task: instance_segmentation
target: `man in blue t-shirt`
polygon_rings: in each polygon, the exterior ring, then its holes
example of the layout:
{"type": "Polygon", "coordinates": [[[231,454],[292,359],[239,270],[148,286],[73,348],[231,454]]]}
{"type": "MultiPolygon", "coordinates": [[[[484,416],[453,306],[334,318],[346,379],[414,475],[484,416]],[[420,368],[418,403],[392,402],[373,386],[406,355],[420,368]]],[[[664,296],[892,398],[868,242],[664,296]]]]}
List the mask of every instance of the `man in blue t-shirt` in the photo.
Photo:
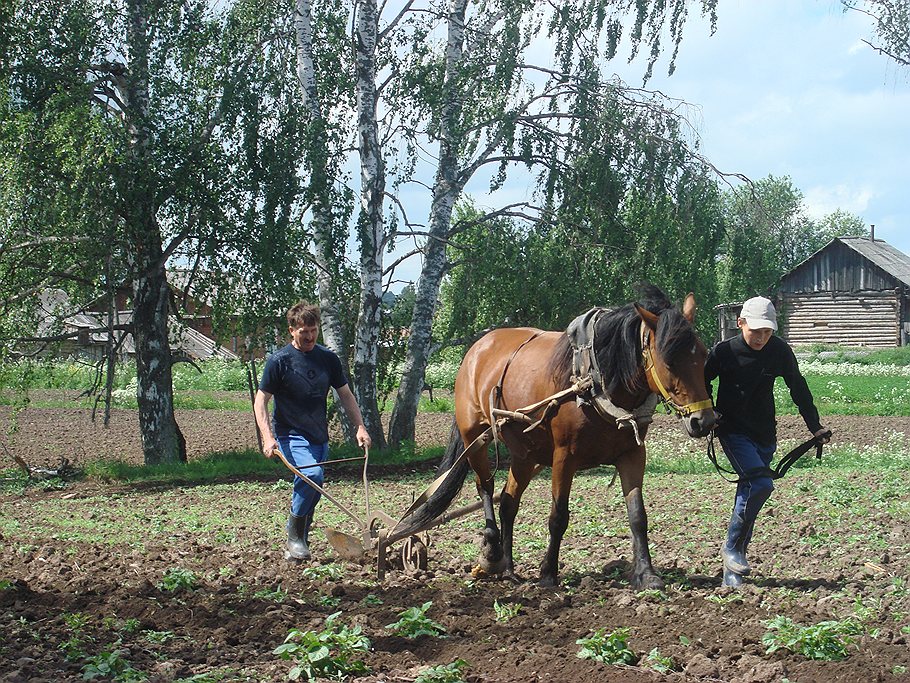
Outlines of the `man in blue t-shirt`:
{"type": "MultiPolygon", "coordinates": [[[[287,314],[291,343],[272,354],[266,363],[254,403],[254,412],[263,441],[263,452],[266,457],[274,457],[276,449],[280,449],[285,458],[310,479],[321,486],[324,478],[322,464],[328,457],[327,395],[330,388],[334,389],[342,408],[351,422],[357,426],[356,440],[361,448],[369,448],[371,439],[363,424],[362,417],[337,354],[316,342],[319,332],[320,312],[317,306],[301,301],[293,306],[287,314]],[[269,421],[268,404],[274,395],[275,401],[273,419],[269,421]]],[[[308,544],[314,509],[321,495],[296,475],[287,525],[287,555],[289,559],[302,560],[311,558],[308,544]]]]}
{"type": "Polygon", "coordinates": [[[716,432],[725,453],[739,477],[733,509],[722,551],[724,585],[737,588],[742,584],[742,577],[751,571],[746,555],[758,514],[774,489],[769,467],[777,446],[775,411],[773,390],[776,377],[782,377],[809,431],[826,442],[830,436],[830,430],[823,426],[806,381],[799,370],[796,357],[787,343],[772,333],[777,330],[777,313],[771,301],[763,297],[754,297],[744,302],[737,324],[743,334],[717,344],[710,352],[705,365],[706,384],[710,395],[712,379],[719,378],[716,408],[721,417],[716,432]]]}

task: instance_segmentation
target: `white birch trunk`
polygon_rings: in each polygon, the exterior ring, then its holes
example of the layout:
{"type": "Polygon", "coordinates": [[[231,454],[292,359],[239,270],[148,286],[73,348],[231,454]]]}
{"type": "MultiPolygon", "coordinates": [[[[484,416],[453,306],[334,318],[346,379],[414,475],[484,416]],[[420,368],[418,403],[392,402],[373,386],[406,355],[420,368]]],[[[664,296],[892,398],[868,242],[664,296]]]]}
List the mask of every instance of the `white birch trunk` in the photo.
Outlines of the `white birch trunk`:
{"type": "MultiPolygon", "coordinates": [[[[331,213],[328,206],[328,192],[331,182],[326,167],[327,141],[323,139],[322,144],[317,140],[313,150],[308,153],[311,177],[310,181],[314,191],[313,216],[312,223],[317,271],[317,286],[324,341],[340,358],[344,367],[348,368],[348,346],[338,308],[338,300],[332,265],[339,255],[331,237],[331,213]]],[[[295,10],[295,27],[297,50],[297,74],[304,106],[310,121],[322,121],[323,115],[318,97],[318,91],[313,54],[312,0],[297,0],[295,10]]]]}
{"type": "Polygon", "coordinates": [[[377,399],[376,383],[382,288],[383,252],[386,238],[383,217],[383,208],[385,189],[385,170],[378,135],[376,73],[375,59],[378,35],[378,10],[376,0],[361,0],[357,3],[356,54],[357,126],[361,173],[361,204],[357,227],[360,246],[361,292],[354,343],[353,373],[355,394],[367,429],[375,446],[385,448],[385,442],[377,399]]]}
{"type": "Polygon", "coordinates": [[[148,128],[149,98],[149,43],[146,0],[128,0],[127,42],[129,47],[127,116],[133,129],[127,161],[129,177],[127,195],[125,199],[127,232],[132,237],[129,258],[133,274],[133,311],[132,330],[136,349],[138,410],[145,464],[152,464],[186,461],[185,443],[175,420],[173,401],[172,358],[168,337],[169,291],[164,268],[161,232],[156,217],[155,177],[150,173],[149,148],[153,136],[148,128]]]}
{"type": "MultiPolygon", "coordinates": [[[[316,262],[318,303],[321,313],[321,328],[325,344],[337,354],[346,371],[350,369],[349,361],[348,344],[339,307],[338,285],[336,281],[334,264],[343,257],[333,239],[329,192],[332,181],[327,169],[328,141],[324,132],[321,140],[317,137],[307,154],[314,200],[312,207],[312,228],[314,239],[314,257],[316,262]]],[[[305,111],[311,122],[322,122],[321,130],[325,131],[326,124],[320,103],[313,50],[312,0],[296,0],[294,19],[297,50],[297,74],[305,111]]],[[[337,411],[346,439],[351,442],[355,439],[356,431],[344,411],[337,411]]]]}
{"type": "Polygon", "coordinates": [[[418,284],[404,370],[397,395],[389,429],[389,444],[395,448],[403,441],[414,440],[417,409],[423,387],[431,339],[432,325],[437,303],[440,286],[447,267],[445,242],[449,230],[453,208],[464,187],[464,180],[459,171],[458,164],[456,124],[460,115],[460,94],[450,89],[462,60],[464,45],[464,23],[468,0],[452,0],[449,6],[446,54],[446,92],[441,124],[440,154],[434,185],[425,258],[418,284]]]}

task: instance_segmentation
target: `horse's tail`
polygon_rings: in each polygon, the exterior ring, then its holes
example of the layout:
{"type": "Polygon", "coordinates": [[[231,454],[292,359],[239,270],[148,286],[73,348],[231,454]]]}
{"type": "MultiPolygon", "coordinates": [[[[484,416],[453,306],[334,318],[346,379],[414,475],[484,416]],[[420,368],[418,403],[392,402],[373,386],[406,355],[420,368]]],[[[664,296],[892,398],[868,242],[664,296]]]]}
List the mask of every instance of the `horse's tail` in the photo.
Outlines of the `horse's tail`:
{"type": "Polygon", "coordinates": [[[467,458],[460,457],[466,449],[456,423],[453,419],[449,442],[437,471],[437,477],[449,472],[426,501],[401,520],[394,530],[395,536],[417,533],[427,527],[449,507],[462,488],[469,469],[467,458]]]}

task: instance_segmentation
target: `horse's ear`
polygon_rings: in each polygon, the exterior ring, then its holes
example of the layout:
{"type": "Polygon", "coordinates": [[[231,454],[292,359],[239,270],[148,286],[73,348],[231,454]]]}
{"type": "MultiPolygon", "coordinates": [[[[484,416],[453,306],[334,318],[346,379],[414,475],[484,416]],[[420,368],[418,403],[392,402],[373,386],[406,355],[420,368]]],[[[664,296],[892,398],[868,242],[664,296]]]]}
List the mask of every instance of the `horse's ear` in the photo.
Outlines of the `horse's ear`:
{"type": "Polygon", "coordinates": [[[684,317],[691,323],[694,323],[695,315],[697,307],[694,295],[691,291],[685,298],[682,312],[684,317]]]}
{"type": "Polygon", "coordinates": [[[656,330],[658,322],[658,316],[637,304],[638,303],[633,303],[634,306],[638,314],[648,327],[652,330],[656,330]]]}

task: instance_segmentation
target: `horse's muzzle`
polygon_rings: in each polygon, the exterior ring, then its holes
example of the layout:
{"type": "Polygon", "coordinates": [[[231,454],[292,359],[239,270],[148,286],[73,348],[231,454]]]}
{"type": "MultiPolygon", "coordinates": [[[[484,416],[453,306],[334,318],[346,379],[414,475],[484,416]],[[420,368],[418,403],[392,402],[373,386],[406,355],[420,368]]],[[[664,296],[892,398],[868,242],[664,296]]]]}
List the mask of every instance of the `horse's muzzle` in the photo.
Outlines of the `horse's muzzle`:
{"type": "Polygon", "coordinates": [[[684,418],[686,428],[689,435],[694,438],[698,438],[706,436],[716,424],[717,420],[716,414],[713,409],[708,408],[703,410],[698,411],[684,418]]]}

